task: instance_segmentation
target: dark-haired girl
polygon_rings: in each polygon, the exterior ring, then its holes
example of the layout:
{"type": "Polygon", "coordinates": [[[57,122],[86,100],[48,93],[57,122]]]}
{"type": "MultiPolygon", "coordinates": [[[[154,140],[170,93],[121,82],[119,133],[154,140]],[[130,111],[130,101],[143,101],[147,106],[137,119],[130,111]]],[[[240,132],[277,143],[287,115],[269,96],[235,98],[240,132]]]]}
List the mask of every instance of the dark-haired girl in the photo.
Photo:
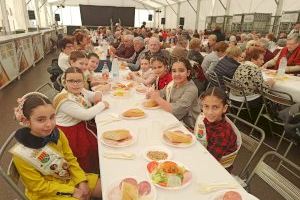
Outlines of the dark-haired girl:
{"type": "Polygon", "coordinates": [[[97,92],[92,92],[84,89],[84,81],[82,72],[79,68],[71,67],[65,71],[64,78],[65,89],[64,89],[55,97],[53,102],[56,112],[56,121],[57,125],[66,135],[69,141],[70,146],[80,165],[85,172],[98,172],[99,168],[96,128],[89,123],[86,122],[95,118],[94,117],[105,109],[109,107],[109,103],[101,101],[101,93],[97,92]],[[91,106],[93,102],[94,106],[91,106]]]}
{"type": "Polygon", "coordinates": [[[172,76],[168,68],[168,63],[167,59],[162,56],[155,56],[151,58],[150,61],[151,66],[154,73],[157,77],[155,84],[155,89],[160,90],[164,88],[168,83],[172,81],[172,76]]]}
{"type": "Polygon", "coordinates": [[[203,114],[202,112],[197,119],[195,126],[194,132],[197,138],[207,149],[224,167],[230,171],[234,160],[241,145],[241,138],[240,134],[238,130],[232,122],[225,116],[228,106],[226,99],[226,95],[221,89],[216,87],[212,87],[205,91],[200,97],[203,114]]]}
{"type": "Polygon", "coordinates": [[[98,175],[94,174],[86,174],[80,167],[69,146],[68,140],[62,131],[55,127],[55,110],[47,97],[39,93],[28,93],[18,100],[18,106],[15,110],[16,119],[25,127],[16,131],[15,137],[17,142],[10,151],[13,155],[13,161],[18,171],[25,186],[25,194],[29,200],[56,200],[79,199],[88,199],[91,197],[101,198],[101,187],[98,175]]]}
{"type": "Polygon", "coordinates": [[[198,90],[194,83],[190,78],[191,67],[190,62],[186,59],[182,58],[172,64],[172,75],[173,81],[168,84],[163,90],[159,91],[152,91],[147,94],[150,98],[154,100],[159,104],[161,108],[168,112],[172,113],[178,120],[182,120],[188,127],[193,128],[197,117],[200,111],[200,108],[197,102],[198,90]]]}

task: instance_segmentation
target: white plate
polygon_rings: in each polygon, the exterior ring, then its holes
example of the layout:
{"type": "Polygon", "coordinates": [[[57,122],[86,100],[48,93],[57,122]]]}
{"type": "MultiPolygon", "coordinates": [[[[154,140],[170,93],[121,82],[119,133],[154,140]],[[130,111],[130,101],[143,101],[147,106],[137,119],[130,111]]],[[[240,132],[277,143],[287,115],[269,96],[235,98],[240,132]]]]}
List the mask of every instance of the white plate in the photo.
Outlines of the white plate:
{"type": "Polygon", "coordinates": [[[180,129],[172,129],[167,131],[177,131],[175,130],[181,131],[186,134],[187,134],[191,135],[192,139],[192,142],[190,143],[181,143],[175,144],[168,141],[164,136],[164,132],[163,132],[161,137],[162,137],[163,142],[168,145],[174,147],[182,148],[186,148],[192,146],[196,141],[196,137],[191,133],[187,131],[184,131],[180,129]]]}
{"type": "Polygon", "coordinates": [[[122,96],[117,96],[113,94],[117,91],[116,90],[112,90],[110,93],[113,98],[121,99],[125,99],[130,97],[130,95],[131,95],[129,90],[124,90],[124,95],[122,96]]]}
{"type": "Polygon", "coordinates": [[[151,192],[143,198],[147,198],[147,200],[156,200],[157,198],[157,194],[156,189],[150,181],[145,179],[128,176],[129,177],[125,177],[113,182],[109,186],[107,190],[105,192],[105,199],[110,200],[120,200],[122,199],[121,194],[121,192],[119,188],[119,184],[122,183],[120,182],[126,178],[133,178],[139,182],[137,183],[143,182],[141,181],[146,181],[150,183],[151,187],[151,192]]]}
{"type": "Polygon", "coordinates": [[[164,152],[168,154],[167,158],[163,160],[170,160],[172,156],[172,152],[167,148],[163,146],[151,146],[149,147],[148,147],[144,150],[142,155],[143,155],[144,158],[148,161],[154,161],[148,157],[147,154],[150,151],[160,151],[164,152]]]}
{"type": "MultiPolygon", "coordinates": [[[[189,180],[184,184],[180,186],[174,187],[165,187],[158,184],[152,182],[154,185],[160,188],[168,190],[177,190],[182,189],[190,185],[192,181],[192,175],[191,170],[181,163],[176,161],[170,160],[166,160],[169,161],[175,162],[178,165],[183,167],[191,173],[191,176],[189,180]]],[[[148,176],[151,181],[152,181],[151,174],[151,172],[150,174],[146,168],[147,174],[148,176]]],[[[166,162],[166,161],[160,161],[157,163],[161,163],[166,162]]],[[[148,162],[147,166],[149,164],[148,162]]]]}
{"type": "Polygon", "coordinates": [[[210,196],[209,200],[223,200],[223,196],[226,192],[231,191],[237,192],[241,195],[242,199],[243,200],[259,200],[258,198],[250,194],[245,191],[237,190],[233,190],[235,189],[230,190],[226,189],[228,190],[224,190],[216,192],[210,196]]]}
{"type": "Polygon", "coordinates": [[[129,146],[133,144],[137,141],[137,135],[130,130],[130,133],[132,137],[130,140],[126,140],[126,141],[119,142],[108,140],[103,138],[101,134],[100,141],[105,145],[111,147],[118,148],[125,147],[129,146]]]}

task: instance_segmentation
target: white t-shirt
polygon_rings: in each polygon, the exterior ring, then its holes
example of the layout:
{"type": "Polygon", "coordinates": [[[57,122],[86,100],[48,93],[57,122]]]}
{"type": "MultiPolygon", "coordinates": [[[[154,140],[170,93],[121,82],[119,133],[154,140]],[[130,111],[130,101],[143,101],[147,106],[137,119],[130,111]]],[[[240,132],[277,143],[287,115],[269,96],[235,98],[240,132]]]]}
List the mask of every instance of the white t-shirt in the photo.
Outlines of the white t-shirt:
{"type": "Polygon", "coordinates": [[[59,54],[58,60],[58,64],[59,66],[62,70],[63,71],[65,72],[67,68],[71,67],[69,63],[69,56],[66,54],[62,52],[59,54]]]}

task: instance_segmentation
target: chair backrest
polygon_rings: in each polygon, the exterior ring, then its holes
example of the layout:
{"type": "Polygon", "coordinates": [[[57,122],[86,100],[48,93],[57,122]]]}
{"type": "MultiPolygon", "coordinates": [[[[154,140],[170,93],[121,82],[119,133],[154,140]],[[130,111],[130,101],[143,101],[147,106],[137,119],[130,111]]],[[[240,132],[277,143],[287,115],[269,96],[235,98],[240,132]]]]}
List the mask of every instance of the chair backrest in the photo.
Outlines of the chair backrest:
{"type": "Polygon", "coordinates": [[[52,84],[47,82],[36,89],[36,92],[39,92],[47,96],[49,99],[50,100],[52,101],[58,92],[52,85],[52,84]]]}
{"type": "MultiPolygon", "coordinates": [[[[300,166],[297,165],[289,160],[278,153],[274,151],[271,151],[264,154],[247,180],[246,182],[249,186],[249,184],[254,176],[255,174],[259,177],[271,187],[280,194],[283,198],[284,199],[288,200],[292,200],[299,199],[300,194],[300,190],[292,181],[293,176],[288,176],[285,172],[287,171],[276,170],[272,164],[268,164],[266,161],[270,157],[272,161],[273,161],[275,157],[281,161],[282,162],[286,163],[289,167],[291,169],[299,174],[300,172],[300,166]]],[[[299,182],[299,178],[295,181],[299,182]]]]}
{"type": "Polygon", "coordinates": [[[241,97],[242,96],[245,97],[246,99],[244,90],[242,86],[240,86],[239,82],[233,80],[227,77],[223,77],[223,80],[225,88],[227,94],[229,95],[230,91],[234,90],[234,91],[239,93],[241,97]]]}
{"type": "Polygon", "coordinates": [[[248,158],[246,163],[239,174],[239,177],[244,177],[248,174],[249,170],[250,164],[257,153],[265,138],[265,132],[260,128],[242,119],[237,116],[230,113],[229,112],[226,116],[235,121],[235,125],[238,127],[241,134],[242,140],[242,147],[246,149],[247,151],[251,153],[251,154],[250,158],[248,158]],[[252,134],[252,130],[256,131],[254,133],[256,134],[252,134]]]}
{"type": "Polygon", "coordinates": [[[0,174],[3,178],[8,184],[19,196],[22,200],[27,200],[26,196],[24,194],[18,186],[18,185],[20,178],[19,174],[14,164],[11,159],[6,171],[4,168],[4,165],[5,167],[3,156],[7,153],[7,149],[10,147],[13,142],[15,132],[13,132],[4,143],[0,150],[0,174]]]}
{"type": "Polygon", "coordinates": [[[284,92],[263,87],[262,87],[261,91],[263,99],[264,104],[263,105],[262,110],[266,110],[264,111],[269,115],[272,120],[277,120],[277,116],[279,111],[284,109],[284,108],[292,106],[294,103],[293,99],[291,95],[285,92],[284,92]]]}
{"type": "Polygon", "coordinates": [[[217,75],[215,72],[210,72],[209,74],[208,72],[209,82],[209,86],[210,86],[213,85],[211,86],[221,87],[221,85],[217,75]]]}

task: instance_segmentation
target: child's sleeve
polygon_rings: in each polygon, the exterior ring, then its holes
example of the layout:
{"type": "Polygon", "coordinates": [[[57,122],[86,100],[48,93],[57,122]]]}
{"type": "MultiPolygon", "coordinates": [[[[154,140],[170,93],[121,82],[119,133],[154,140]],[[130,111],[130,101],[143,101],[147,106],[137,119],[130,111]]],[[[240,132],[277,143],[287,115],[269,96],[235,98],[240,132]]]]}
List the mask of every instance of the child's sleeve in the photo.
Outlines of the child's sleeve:
{"type": "Polygon", "coordinates": [[[60,193],[68,193],[73,194],[75,188],[72,186],[65,184],[60,183],[54,180],[50,181],[51,180],[46,180],[44,176],[33,167],[25,161],[20,158],[14,155],[13,160],[13,161],[17,169],[26,188],[32,192],[40,195],[47,196],[54,196],[59,194],[60,193]]]}
{"type": "Polygon", "coordinates": [[[77,159],[73,154],[66,137],[62,131],[60,131],[60,135],[61,139],[64,157],[64,158],[68,163],[70,166],[69,171],[70,169],[71,176],[75,185],[76,185],[81,182],[86,181],[87,179],[85,175],[85,172],[82,170],[77,161],[77,159]]]}

